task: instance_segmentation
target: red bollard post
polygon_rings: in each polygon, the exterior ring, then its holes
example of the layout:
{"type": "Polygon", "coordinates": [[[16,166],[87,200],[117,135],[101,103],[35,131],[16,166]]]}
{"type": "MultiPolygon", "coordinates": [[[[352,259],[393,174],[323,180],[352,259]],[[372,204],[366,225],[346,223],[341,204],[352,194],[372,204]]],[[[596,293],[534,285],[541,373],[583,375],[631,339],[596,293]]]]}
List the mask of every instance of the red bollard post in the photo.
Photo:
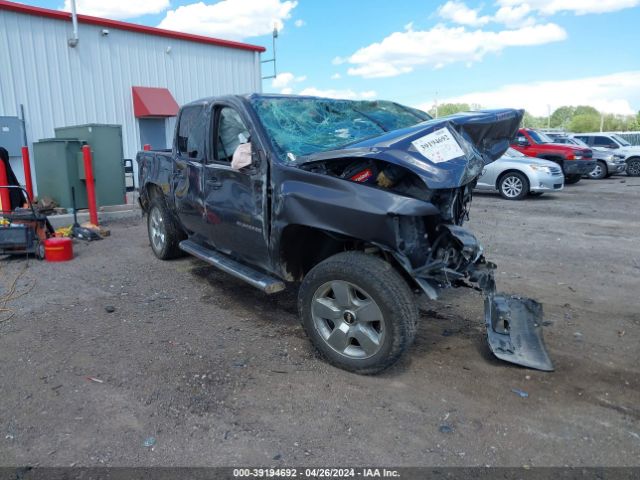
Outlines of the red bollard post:
{"type": "Polygon", "coordinates": [[[143,146],[143,150],[148,151],[152,150],[151,149],[151,145],[150,144],[146,144],[143,146]]]}
{"type": "Polygon", "coordinates": [[[91,149],[89,145],[84,145],[82,149],[83,151],[83,156],[88,203],[90,218],[90,222],[94,225],[98,226],[98,219],[96,203],[95,188],[91,157],[91,149]]]}
{"type": "Polygon", "coordinates": [[[0,211],[5,211],[7,212],[11,211],[10,196],[10,190],[7,188],[1,188],[8,185],[8,177],[4,162],[0,160],[0,202],[2,205],[0,211]]]}
{"type": "Polygon", "coordinates": [[[27,146],[22,146],[22,152],[23,166],[26,188],[30,201],[33,201],[34,198],[32,181],[29,151],[27,146]]]}

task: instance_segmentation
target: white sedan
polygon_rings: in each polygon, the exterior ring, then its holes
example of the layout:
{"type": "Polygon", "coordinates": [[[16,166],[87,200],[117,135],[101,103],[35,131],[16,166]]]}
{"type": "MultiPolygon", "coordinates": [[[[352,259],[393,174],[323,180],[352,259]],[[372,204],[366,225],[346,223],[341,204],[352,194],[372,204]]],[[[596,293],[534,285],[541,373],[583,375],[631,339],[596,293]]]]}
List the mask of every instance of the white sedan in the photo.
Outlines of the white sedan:
{"type": "Polygon", "coordinates": [[[563,190],[564,186],[564,178],[561,167],[554,162],[526,156],[510,147],[502,157],[486,166],[478,180],[475,190],[494,191],[499,192],[503,198],[510,200],[520,200],[529,195],[541,195],[546,192],[563,190]]]}

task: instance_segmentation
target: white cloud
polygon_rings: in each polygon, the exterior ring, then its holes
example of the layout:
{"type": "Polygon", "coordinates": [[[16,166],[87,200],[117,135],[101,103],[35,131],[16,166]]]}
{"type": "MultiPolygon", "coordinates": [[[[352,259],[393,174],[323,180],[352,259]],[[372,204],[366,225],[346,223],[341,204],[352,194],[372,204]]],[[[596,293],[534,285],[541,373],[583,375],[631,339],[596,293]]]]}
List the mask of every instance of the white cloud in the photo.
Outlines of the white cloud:
{"type": "Polygon", "coordinates": [[[158,27],[166,29],[232,39],[240,39],[268,34],[273,31],[274,26],[280,30],[284,27],[284,21],[290,18],[292,10],[296,7],[298,1],[288,0],[223,0],[213,4],[206,4],[201,2],[180,6],[176,9],[168,11],[158,27]]]}
{"type": "MultiPolygon", "coordinates": [[[[480,9],[471,9],[463,2],[455,0],[452,0],[439,7],[437,11],[438,15],[443,19],[452,21],[457,24],[471,26],[481,26],[486,24],[491,20],[489,16],[478,16],[480,9]]],[[[411,30],[412,28],[412,24],[408,24],[404,29],[411,30]]]]}
{"type": "Polygon", "coordinates": [[[343,90],[325,89],[327,90],[318,89],[314,87],[310,87],[302,90],[299,94],[304,95],[341,99],[356,100],[367,100],[375,98],[377,94],[374,90],[364,91],[357,92],[350,89],[343,90]]]}
{"type": "MultiPolygon", "coordinates": [[[[77,13],[82,14],[113,19],[125,19],[137,17],[147,14],[156,14],[162,12],[171,6],[169,0],[137,0],[133,1],[129,0],[77,0],[77,13]]],[[[62,10],[67,11],[71,11],[71,4],[70,0],[65,0],[62,10]]]]}
{"type": "Polygon", "coordinates": [[[640,0],[497,0],[497,4],[504,7],[520,7],[526,4],[533,10],[539,11],[542,15],[552,15],[563,11],[572,12],[579,15],[611,12],[633,7],[640,5],[640,0]]]}
{"type": "Polygon", "coordinates": [[[294,23],[295,27],[299,28],[305,26],[306,24],[306,22],[305,21],[301,19],[296,19],[294,23]]]}
{"type": "MultiPolygon", "coordinates": [[[[456,62],[472,63],[480,61],[488,53],[497,53],[508,47],[540,45],[565,39],[567,35],[564,29],[553,23],[525,26],[518,29],[498,31],[468,30],[464,27],[447,27],[440,24],[427,31],[414,31],[410,29],[403,32],[395,32],[385,38],[380,42],[369,45],[358,50],[346,60],[354,66],[348,69],[348,74],[367,78],[395,76],[413,71],[416,66],[424,65],[440,68],[445,65],[456,62]]],[[[345,59],[334,59],[334,64],[341,60],[345,59]]]]}
{"type": "MultiPolygon", "coordinates": [[[[476,92],[441,100],[441,103],[461,103],[478,104],[485,108],[499,108],[503,107],[524,108],[535,116],[547,116],[547,105],[551,106],[551,112],[562,105],[592,105],[601,112],[621,114],[635,114],[640,105],[640,71],[630,71],[601,76],[570,80],[537,82],[526,84],[516,84],[506,85],[492,91],[476,92]]],[[[432,107],[432,103],[428,102],[418,107],[427,110],[432,107]]]]}
{"type": "MultiPolygon", "coordinates": [[[[282,89],[291,87],[295,83],[299,83],[305,81],[307,77],[303,75],[304,76],[296,76],[290,72],[281,72],[272,80],[271,84],[272,88],[278,89],[282,89]]],[[[282,93],[287,93],[283,91],[282,93]]]]}
{"type": "Polygon", "coordinates": [[[274,89],[279,89],[281,94],[292,94],[294,84],[303,82],[308,78],[305,76],[296,76],[290,72],[282,72],[277,75],[271,82],[271,87],[274,89]]]}
{"type": "Polygon", "coordinates": [[[531,17],[527,17],[531,12],[531,7],[526,3],[515,6],[504,6],[500,7],[492,18],[492,20],[498,23],[503,24],[509,28],[519,27],[527,25],[533,25],[536,21],[531,17]]]}
{"type": "Polygon", "coordinates": [[[334,73],[331,77],[332,80],[337,80],[342,78],[341,74],[339,73],[334,73]]]}

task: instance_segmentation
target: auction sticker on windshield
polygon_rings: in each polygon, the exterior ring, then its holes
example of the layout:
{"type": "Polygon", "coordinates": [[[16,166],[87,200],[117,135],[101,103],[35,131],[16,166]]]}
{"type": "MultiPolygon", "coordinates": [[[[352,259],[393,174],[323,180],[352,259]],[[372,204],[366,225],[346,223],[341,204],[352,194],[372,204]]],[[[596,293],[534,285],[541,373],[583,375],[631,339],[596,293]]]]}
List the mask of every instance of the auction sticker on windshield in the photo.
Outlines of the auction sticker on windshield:
{"type": "Polygon", "coordinates": [[[457,141],[453,136],[448,127],[443,127],[412,142],[412,145],[425,157],[435,163],[442,163],[465,155],[457,141]]]}

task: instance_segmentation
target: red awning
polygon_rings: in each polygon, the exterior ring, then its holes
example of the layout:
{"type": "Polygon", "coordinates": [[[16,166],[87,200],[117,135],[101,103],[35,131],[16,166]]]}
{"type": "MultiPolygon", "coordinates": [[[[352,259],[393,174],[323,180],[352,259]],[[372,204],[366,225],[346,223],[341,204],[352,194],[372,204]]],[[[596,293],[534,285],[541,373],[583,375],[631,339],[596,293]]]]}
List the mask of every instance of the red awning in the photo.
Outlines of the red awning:
{"type": "Polygon", "coordinates": [[[134,86],[132,89],[134,112],[135,117],[141,118],[148,117],[171,117],[177,115],[179,107],[169,90],[165,88],[145,87],[138,87],[134,86]]]}

